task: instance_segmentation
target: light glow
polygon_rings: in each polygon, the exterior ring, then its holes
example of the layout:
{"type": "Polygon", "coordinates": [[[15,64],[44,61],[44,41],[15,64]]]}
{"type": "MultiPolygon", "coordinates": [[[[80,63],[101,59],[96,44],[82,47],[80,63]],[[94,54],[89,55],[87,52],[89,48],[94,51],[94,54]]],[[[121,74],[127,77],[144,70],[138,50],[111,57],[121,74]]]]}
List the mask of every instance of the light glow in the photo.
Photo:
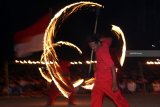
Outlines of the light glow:
{"type": "Polygon", "coordinates": [[[55,84],[59,90],[62,94],[64,96],[67,98],[70,96],[71,92],[71,90],[65,79],[61,76],[60,71],[61,73],[61,68],[58,63],[58,58],[55,51],[54,46],[55,46],[52,40],[56,37],[57,30],[65,19],[71,15],[71,14],[75,12],[79,9],[86,6],[87,7],[102,7],[102,5],[92,2],[79,2],[75,3],[68,5],[63,8],[58,12],[57,12],[51,20],[46,30],[44,35],[43,48],[43,53],[41,57],[41,61],[48,62],[53,61],[53,64],[46,64],[47,73],[46,71],[42,71],[42,69],[40,69],[41,71],[41,73],[46,80],[45,74],[49,75],[49,77],[55,84]]]}

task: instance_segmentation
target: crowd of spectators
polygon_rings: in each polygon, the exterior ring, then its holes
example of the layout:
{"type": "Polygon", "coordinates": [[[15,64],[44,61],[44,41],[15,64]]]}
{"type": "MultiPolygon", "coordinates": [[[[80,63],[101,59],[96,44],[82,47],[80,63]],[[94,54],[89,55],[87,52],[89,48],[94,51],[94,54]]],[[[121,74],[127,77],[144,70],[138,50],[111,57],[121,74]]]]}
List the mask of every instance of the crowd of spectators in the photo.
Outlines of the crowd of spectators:
{"type": "Polygon", "coordinates": [[[119,87],[123,93],[134,94],[139,93],[143,93],[141,92],[146,93],[156,93],[160,92],[160,80],[153,80],[152,82],[148,81],[145,79],[138,80],[130,79],[123,79],[123,80],[119,82],[119,87]]]}
{"type": "MultiPolygon", "coordinates": [[[[37,68],[37,67],[32,66],[26,67],[23,66],[21,70],[19,66],[16,70],[13,66],[13,70],[12,68],[11,70],[12,66],[9,70],[8,77],[8,83],[6,83],[6,79],[5,75],[1,75],[0,82],[0,95],[20,95],[24,96],[41,95],[45,95],[47,91],[48,87],[48,83],[47,82],[40,74],[37,68]],[[27,69],[24,69],[25,68],[27,69]],[[7,84],[9,85],[6,85],[7,84]]],[[[152,81],[142,78],[136,78],[132,75],[130,75],[130,77],[125,76],[121,78],[118,82],[119,87],[122,92],[128,94],[134,94],[143,92],[152,93],[159,93],[160,91],[160,80],[158,79],[152,79],[152,81]]],[[[88,71],[88,66],[80,66],[76,65],[78,66],[72,66],[71,69],[71,79],[74,81],[78,79],[79,78],[91,78],[88,76],[93,76],[93,70],[90,75],[88,71]]],[[[89,93],[91,92],[80,87],[75,89],[77,90],[77,93],[84,94],[89,93]]]]}

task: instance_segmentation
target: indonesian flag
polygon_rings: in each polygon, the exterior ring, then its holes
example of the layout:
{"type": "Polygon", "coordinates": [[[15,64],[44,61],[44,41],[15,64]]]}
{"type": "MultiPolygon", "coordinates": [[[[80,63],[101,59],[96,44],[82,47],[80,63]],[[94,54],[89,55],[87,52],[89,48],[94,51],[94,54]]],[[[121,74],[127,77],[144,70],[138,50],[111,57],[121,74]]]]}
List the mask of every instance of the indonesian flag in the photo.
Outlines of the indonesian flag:
{"type": "Polygon", "coordinates": [[[16,57],[24,57],[30,55],[35,52],[42,51],[43,49],[43,38],[45,30],[46,29],[48,25],[50,20],[49,15],[50,14],[48,14],[44,16],[36,22],[31,26],[21,31],[16,32],[14,36],[14,40],[15,44],[14,50],[16,55],[16,57]]]}

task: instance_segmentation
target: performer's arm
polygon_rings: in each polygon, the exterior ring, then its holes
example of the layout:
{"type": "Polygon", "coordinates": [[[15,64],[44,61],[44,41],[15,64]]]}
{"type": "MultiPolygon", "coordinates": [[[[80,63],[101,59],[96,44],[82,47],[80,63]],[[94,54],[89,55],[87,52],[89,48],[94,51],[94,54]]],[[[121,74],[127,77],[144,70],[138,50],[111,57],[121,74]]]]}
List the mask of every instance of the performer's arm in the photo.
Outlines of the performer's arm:
{"type": "Polygon", "coordinates": [[[112,85],[112,89],[114,92],[118,90],[117,82],[116,77],[116,68],[114,64],[112,67],[112,78],[113,82],[112,85]]]}
{"type": "Polygon", "coordinates": [[[110,54],[113,61],[116,67],[117,69],[118,67],[118,71],[123,71],[121,66],[120,63],[119,59],[116,53],[116,50],[114,48],[110,48],[110,54]]]}

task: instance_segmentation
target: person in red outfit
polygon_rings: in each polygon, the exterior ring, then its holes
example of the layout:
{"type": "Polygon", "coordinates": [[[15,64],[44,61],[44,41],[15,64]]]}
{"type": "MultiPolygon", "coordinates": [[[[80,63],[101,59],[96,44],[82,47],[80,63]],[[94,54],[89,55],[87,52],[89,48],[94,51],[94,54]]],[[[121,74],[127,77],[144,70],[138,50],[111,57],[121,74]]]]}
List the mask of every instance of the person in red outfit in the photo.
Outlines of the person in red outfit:
{"type": "Polygon", "coordinates": [[[110,37],[106,37],[103,33],[103,35],[101,34],[99,39],[96,38],[92,36],[89,41],[89,45],[94,52],[95,52],[95,56],[97,61],[96,68],[96,70],[94,74],[95,78],[95,81],[91,96],[91,107],[102,107],[103,99],[104,96],[106,95],[111,98],[117,107],[129,107],[129,105],[127,101],[122,95],[119,89],[118,89],[116,77],[116,67],[111,57],[109,49],[112,42],[112,38],[110,37]]]}
{"type": "MultiPolygon", "coordinates": [[[[72,90],[71,94],[68,99],[68,105],[75,105],[74,102],[74,95],[75,93],[73,85],[70,78],[70,71],[69,66],[70,68],[70,62],[65,60],[61,60],[59,63],[60,67],[61,65],[62,72],[61,73],[63,77],[70,86],[70,87],[72,90]]],[[[50,85],[49,94],[49,99],[48,106],[52,106],[55,102],[56,98],[61,95],[61,94],[57,87],[54,83],[53,81],[50,85]]]]}

